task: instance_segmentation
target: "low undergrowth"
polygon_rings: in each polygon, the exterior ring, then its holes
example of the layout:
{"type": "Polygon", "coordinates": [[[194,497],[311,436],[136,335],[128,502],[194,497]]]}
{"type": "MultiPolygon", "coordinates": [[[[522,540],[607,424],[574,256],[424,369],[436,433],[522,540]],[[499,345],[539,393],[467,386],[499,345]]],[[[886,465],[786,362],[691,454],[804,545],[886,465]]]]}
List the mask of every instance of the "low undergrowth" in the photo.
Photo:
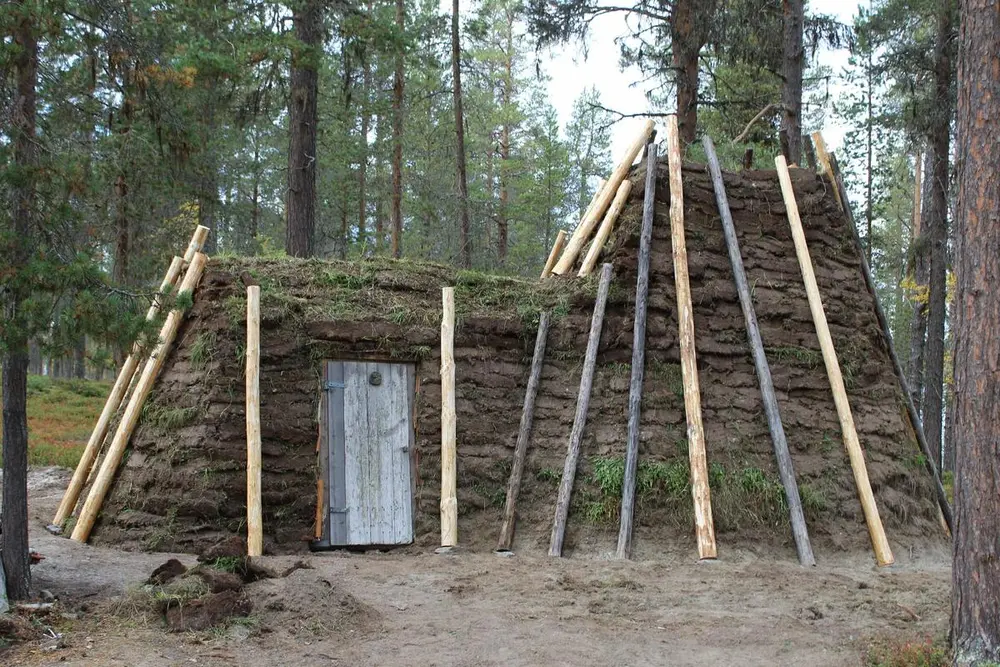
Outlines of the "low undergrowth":
{"type": "Polygon", "coordinates": [[[946,644],[943,640],[935,640],[929,637],[903,642],[898,640],[876,639],[866,650],[863,657],[863,667],[949,667],[952,663],[951,653],[946,644]]]}
{"type": "Polygon", "coordinates": [[[35,466],[47,466],[54,465],[73,468],[77,465],[92,429],[102,409],[110,389],[110,383],[75,379],[54,379],[44,376],[31,375],[28,379],[27,408],[29,439],[28,464],[35,466]]]}

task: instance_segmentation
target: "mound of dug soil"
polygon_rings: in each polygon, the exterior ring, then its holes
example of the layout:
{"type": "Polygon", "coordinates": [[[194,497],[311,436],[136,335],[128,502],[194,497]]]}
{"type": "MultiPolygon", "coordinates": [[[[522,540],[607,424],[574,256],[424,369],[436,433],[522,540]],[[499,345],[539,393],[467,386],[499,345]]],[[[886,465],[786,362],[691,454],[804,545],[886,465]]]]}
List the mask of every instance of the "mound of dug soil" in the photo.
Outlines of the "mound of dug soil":
{"type": "MultiPolygon", "coordinates": [[[[239,276],[247,272],[262,285],[262,348],[261,369],[265,551],[302,551],[313,535],[320,368],[326,359],[373,359],[410,362],[416,366],[416,542],[427,547],[437,541],[440,462],[439,322],[442,285],[455,285],[460,536],[465,546],[488,549],[496,539],[540,308],[553,314],[520,504],[515,549],[541,551],[545,547],[573,416],[596,281],[565,278],[539,283],[452,270],[438,265],[382,260],[355,263],[288,260],[212,259],[93,536],[99,542],[152,550],[200,551],[221,538],[245,533],[245,445],[243,365],[245,290],[239,276]]],[[[838,549],[869,549],[868,539],[774,172],[747,171],[724,176],[817,557],[838,549]]],[[[778,547],[794,557],[784,503],[709,177],[702,166],[688,165],[684,172],[686,234],[713,505],[719,544],[778,547]]],[[[845,218],[824,182],[814,174],[792,170],[802,220],[880,510],[891,540],[938,539],[941,535],[930,481],[923,466],[845,218]]],[[[660,165],[653,237],[635,546],[637,555],[693,548],[685,420],[680,378],[666,163],[660,165]]],[[[607,261],[615,267],[566,543],[566,552],[599,553],[614,548],[626,428],[638,238],[643,192],[642,169],[631,175],[635,187],[607,261]]]]}

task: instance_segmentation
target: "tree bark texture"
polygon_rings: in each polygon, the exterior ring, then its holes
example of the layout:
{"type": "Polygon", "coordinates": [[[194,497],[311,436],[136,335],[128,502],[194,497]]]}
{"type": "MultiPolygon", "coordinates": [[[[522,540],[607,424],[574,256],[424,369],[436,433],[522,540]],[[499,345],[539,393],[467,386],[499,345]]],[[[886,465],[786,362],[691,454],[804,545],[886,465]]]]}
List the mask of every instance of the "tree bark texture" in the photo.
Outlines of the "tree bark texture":
{"type": "MultiPolygon", "coordinates": [[[[5,573],[8,597],[12,600],[28,599],[30,591],[30,570],[28,542],[27,472],[28,435],[26,409],[28,356],[28,340],[23,326],[21,308],[27,296],[25,285],[16,282],[5,296],[4,311],[5,325],[5,353],[2,359],[2,461],[3,471],[2,512],[0,516],[0,556],[5,573]]],[[[22,177],[12,189],[10,201],[14,234],[7,255],[8,267],[16,273],[27,264],[30,250],[29,238],[36,197],[34,183],[37,165],[37,149],[35,145],[38,66],[38,47],[32,11],[23,1],[20,8],[20,20],[14,31],[14,42],[20,48],[14,60],[16,92],[13,102],[11,130],[15,165],[22,177]]]]}
{"type": "Polygon", "coordinates": [[[459,33],[459,0],[453,0],[451,23],[451,45],[453,88],[453,101],[455,117],[456,147],[456,174],[459,198],[459,231],[460,235],[459,246],[459,261],[462,268],[471,268],[472,246],[470,236],[469,208],[467,180],[461,81],[461,55],[459,33]]]}
{"type": "MultiPolygon", "coordinates": [[[[393,121],[392,126],[393,144],[391,221],[391,253],[394,258],[401,257],[402,217],[401,207],[402,199],[403,126],[404,76],[404,60],[405,50],[401,42],[396,52],[393,91],[393,121]]],[[[402,41],[405,27],[405,0],[396,0],[396,8],[395,21],[400,40],[402,41]]]]}
{"type": "Polygon", "coordinates": [[[804,0],[783,0],[783,46],[782,75],[783,79],[781,95],[783,109],[781,127],[787,135],[788,151],[786,158],[790,163],[801,164],[802,132],[801,128],[802,84],[804,64],[803,32],[804,22],[804,0]]]}
{"type": "Polygon", "coordinates": [[[685,146],[694,142],[696,134],[699,75],[699,55],[703,42],[699,37],[698,14],[698,0],[677,0],[674,5],[671,26],[671,40],[672,62],[675,78],[677,105],[677,114],[680,136],[685,146]]]}
{"type": "MultiPolygon", "coordinates": [[[[367,245],[367,212],[368,204],[366,191],[367,181],[367,170],[369,154],[368,136],[370,132],[371,116],[370,104],[371,98],[371,62],[366,58],[362,70],[361,121],[359,141],[361,149],[361,153],[359,157],[358,180],[358,245],[364,250],[367,245]]],[[[377,250],[379,245],[376,237],[375,246],[377,250]]],[[[372,10],[371,4],[368,11],[372,10]]]]}
{"type": "Polygon", "coordinates": [[[318,67],[322,49],[322,2],[318,0],[306,0],[296,5],[293,11],[295,43],[292,49],[292,60],[290,77],[288,183],[286,207],[286,254],[296,257],[311,257],[315,250],[315,214],[317,161],[316,157],[318,112],[317,108],[318,86],[318,67]]]}
{"type": "Polygon", "coordinates": [[[926,435],[929,445],[937,460],[941,459],[943,410],[943,381],[946,303],[947,232],[951,103],[950,91],[952,66],[950,52],[953,30],[951,18],[950,2],[943,2],[939,11],[937,41],[935,48],[935,110],[930,140],[933,162],[930,208],[926,217],[926,228],[929,244],[929,287],[927,317],[926,361],[923,420],[926,435]]]}
{"type": "Polygon", "coordinates": [[[996,283],[1000,270],[1000,183],[995,176],[1000,168],[1000,154],[996,149],[996,132],[1000,124],[1000,19],[995,2],[984,0],[962,0],[959,37],[957,138],[958,191],[956,225],[957,316],[956,337],[955,443],[956,447],[955,492],[956,527],[953,544],[953,575],[952,636],[956,665],[980,665],[1000,663],[1000,434],[1000,304],[996,283]]]}

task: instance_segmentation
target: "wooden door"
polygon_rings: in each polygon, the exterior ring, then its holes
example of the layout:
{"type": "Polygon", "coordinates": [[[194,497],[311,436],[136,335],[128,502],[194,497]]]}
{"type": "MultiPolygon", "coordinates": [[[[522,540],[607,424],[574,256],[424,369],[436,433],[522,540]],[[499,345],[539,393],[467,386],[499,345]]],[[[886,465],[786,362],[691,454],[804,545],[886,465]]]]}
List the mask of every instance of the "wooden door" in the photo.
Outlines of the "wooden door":
{"type": "Polygon", "coordinates": [[[410,364],[344,361],[327,363],[325,388],[327,392],[326,426],[329,473],[329,536],[331,545],[390,545],[407,544],[413,542],[413,457],[414,434],[412,421],[413,407],[414,367],[410,364]]]}

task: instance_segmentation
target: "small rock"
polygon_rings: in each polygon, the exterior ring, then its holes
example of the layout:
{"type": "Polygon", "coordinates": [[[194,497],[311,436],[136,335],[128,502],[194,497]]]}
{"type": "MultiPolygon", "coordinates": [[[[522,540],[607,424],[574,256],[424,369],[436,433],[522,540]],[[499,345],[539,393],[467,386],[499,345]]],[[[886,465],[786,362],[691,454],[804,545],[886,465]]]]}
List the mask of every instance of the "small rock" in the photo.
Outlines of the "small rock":
{"type": "Polygon", "coordinates": [[[39,594],[42,601],[48,603],[55,602],[57,598],[50,591],[42,589],[39,594]]]}

